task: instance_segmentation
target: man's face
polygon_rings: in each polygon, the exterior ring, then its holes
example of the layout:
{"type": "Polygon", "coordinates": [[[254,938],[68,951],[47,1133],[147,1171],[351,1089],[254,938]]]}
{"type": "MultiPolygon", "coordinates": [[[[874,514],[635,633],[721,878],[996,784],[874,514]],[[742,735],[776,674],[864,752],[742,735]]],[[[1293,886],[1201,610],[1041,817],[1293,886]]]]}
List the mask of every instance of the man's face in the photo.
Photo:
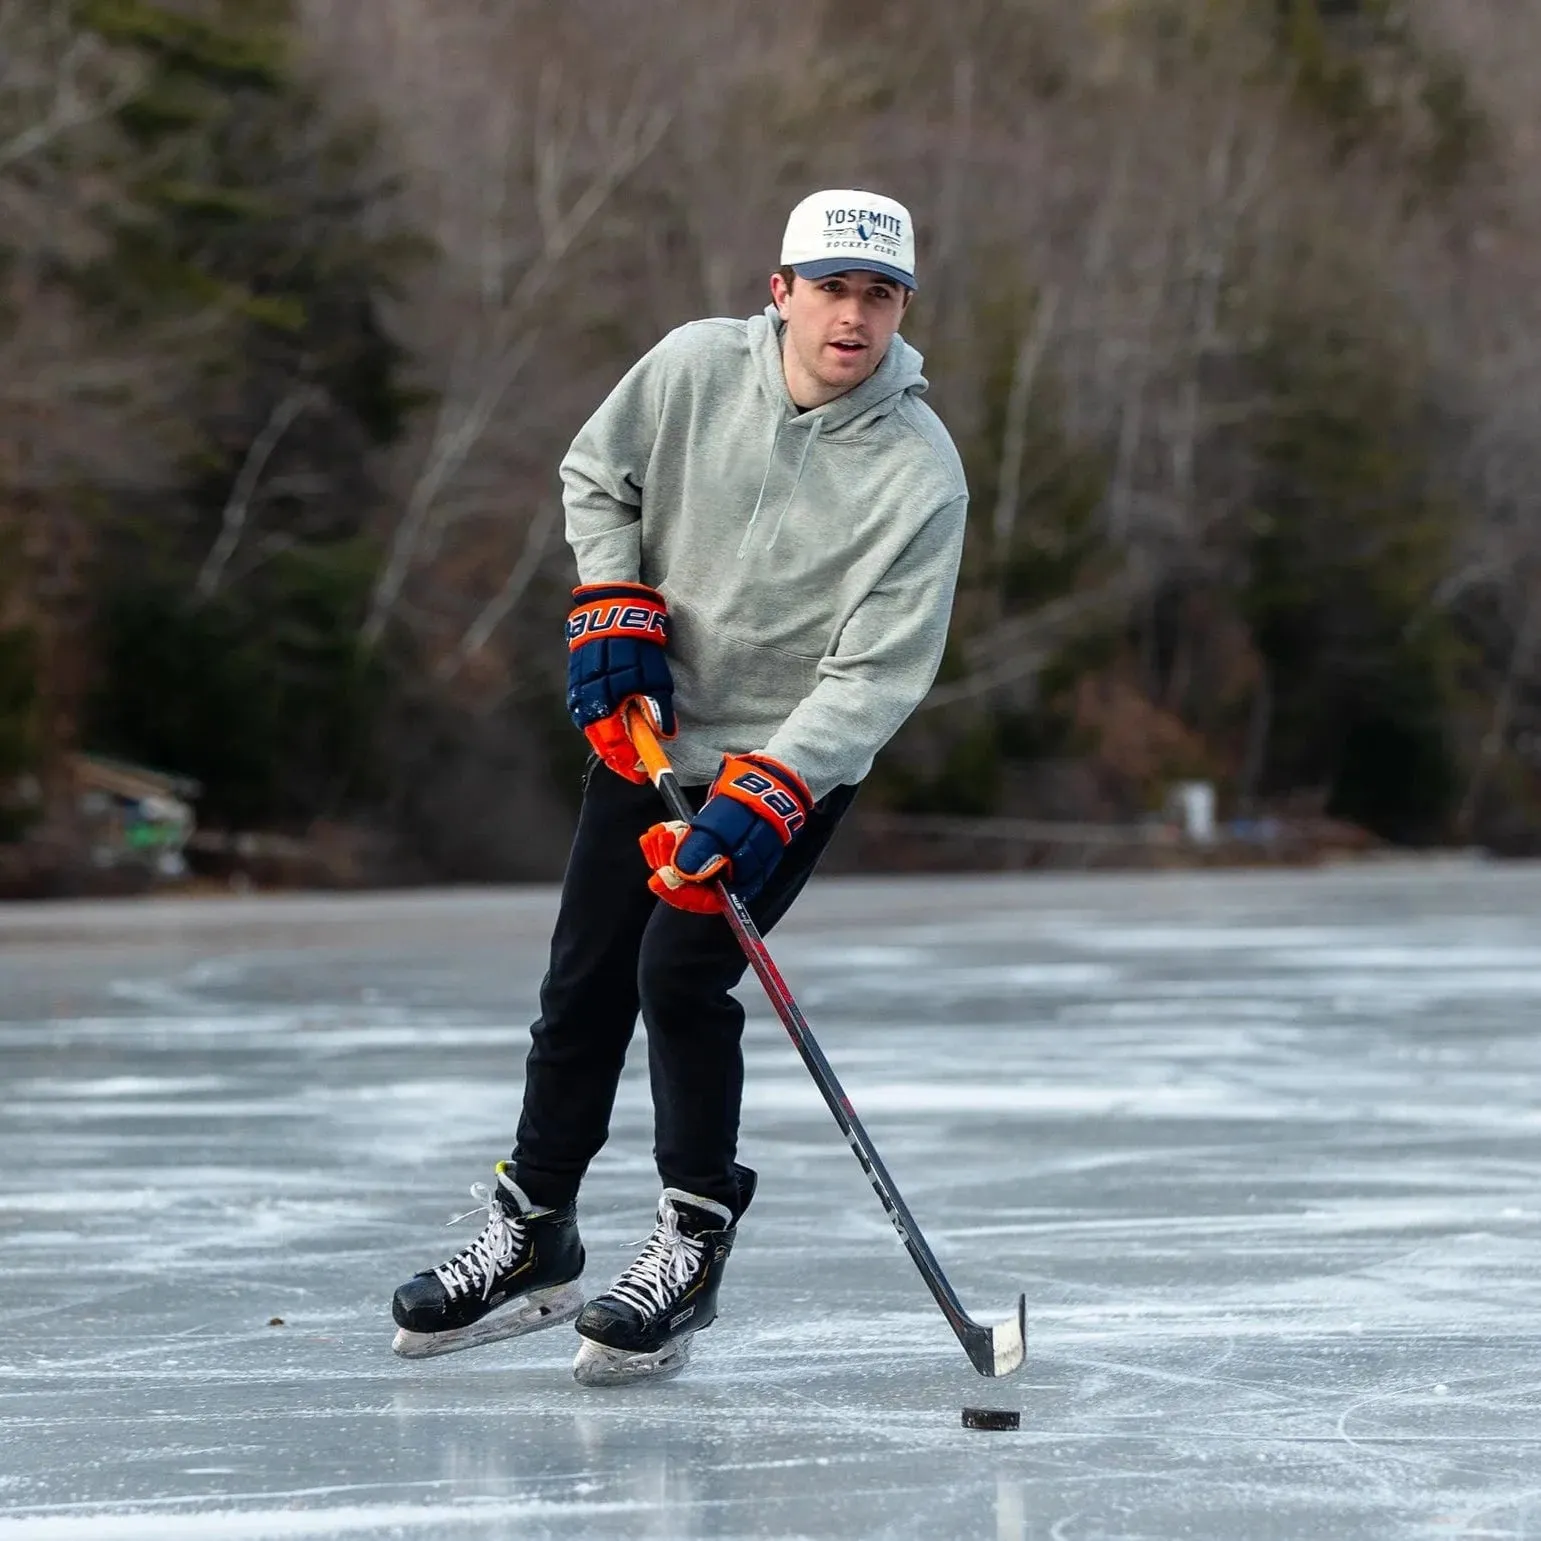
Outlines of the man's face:
{"type": "Polygon", "coordinates": [[[800,406],[811,407],[833,399],[865,381],[879,366],[904,315],[910,292],[903,286],[874,272],[854,270],[819,279],[798,278],[790,288],[779,273],[772,275],[771,289],[779,314],[786,323],[785,353],[789,387],[800,406]],[[817,394],[822,400],[803,400],[804,394],[817,394]]]}

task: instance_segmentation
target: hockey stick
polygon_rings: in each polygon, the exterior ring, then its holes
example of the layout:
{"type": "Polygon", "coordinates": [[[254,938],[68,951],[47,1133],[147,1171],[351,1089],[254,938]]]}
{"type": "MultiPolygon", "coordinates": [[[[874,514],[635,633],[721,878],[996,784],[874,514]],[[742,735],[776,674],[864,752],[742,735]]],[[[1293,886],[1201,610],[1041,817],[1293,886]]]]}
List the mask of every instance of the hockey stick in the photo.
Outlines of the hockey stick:
{"type": "MultiPolygon", "coordinates": [[[[976,1370],[987,1378],[1009,1375],[1021,1367],[1025,1356],[1025,1295],[1020,1296],[1015,1317],[991,1329],[968,1317],[888,1172],[771,956],[744,902],[725,883],[717,883],[728,924],[918,1270],[976,1370]]],[[[625,719],[628,733],[649,776],[674,818],[687,822],[694,816],[666,755],[642,711],[628,705],[625,719]]]]}

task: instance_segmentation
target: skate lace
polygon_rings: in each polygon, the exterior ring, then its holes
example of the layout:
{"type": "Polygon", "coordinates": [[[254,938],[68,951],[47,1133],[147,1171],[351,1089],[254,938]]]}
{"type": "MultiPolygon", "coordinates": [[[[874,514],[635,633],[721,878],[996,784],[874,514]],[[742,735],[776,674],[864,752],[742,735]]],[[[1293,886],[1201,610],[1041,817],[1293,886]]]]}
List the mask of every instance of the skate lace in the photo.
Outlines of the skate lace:
{"type": "Polygon", "coordinates": [[[677,1213],[672,1206],[664,1204],[659,1221],[640,1254],[615,1283],[609,1293],[646,1314],[663,1311],[675,1295],[693,1280],[705,1248],[705,1242],[680,1232],[677,1213]]]}
{"type": "Polygon", "coordinates": [[[455,1217],[448,1224],[456,1224],[485,1209],[488,1219],[481,1233],[454,1257],[433,1270],[451,1300],[459,1294],[480,1293],[484,1299],[488,1298],[498,1274],[517,1257],[524,1244],[524,1227],[522,1218],[511,1217],[485,1182],[471,1185],[470,1191],[480,1207],[455,1217]]]}

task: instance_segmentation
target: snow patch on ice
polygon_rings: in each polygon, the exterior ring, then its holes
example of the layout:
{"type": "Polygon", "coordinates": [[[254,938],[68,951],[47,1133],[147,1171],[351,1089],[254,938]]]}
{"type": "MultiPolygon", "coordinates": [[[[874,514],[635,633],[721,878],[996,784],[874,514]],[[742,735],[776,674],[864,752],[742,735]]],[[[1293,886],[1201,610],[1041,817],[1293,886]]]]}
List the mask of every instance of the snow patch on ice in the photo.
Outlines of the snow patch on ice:
{"type": "Polygon", "coordinates": [[[635,1516],[668,1507],[665,1500],[596,1502],[577,1498],[560,1501],[518,1498],[473,1500],[452,1504],[377,1503],[303,1509],[201,1509],[190,1512],[149,1511],[131,1514],[99,1512],[92,1505],[80,1514],[39,1514],[0,1518],[0,1540],[31,1541],[296,1541],[370,1533],[404,1537],[430,1530],[445,1535],[472,1535],[495,1528],[503,1536],[514,1522],[557,1516],[635,1516]]]}

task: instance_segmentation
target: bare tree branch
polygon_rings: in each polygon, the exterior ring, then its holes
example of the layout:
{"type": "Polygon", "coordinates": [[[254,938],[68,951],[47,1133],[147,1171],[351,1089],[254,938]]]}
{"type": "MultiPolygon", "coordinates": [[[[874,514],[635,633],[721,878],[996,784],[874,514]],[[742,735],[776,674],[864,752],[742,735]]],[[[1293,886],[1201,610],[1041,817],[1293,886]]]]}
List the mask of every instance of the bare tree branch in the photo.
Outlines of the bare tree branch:
{"type": "Polygon", "coordinates": [[[529,527],[523,549],[500,593],[487,604],[463,636],[456,649],[442,660],[436,670],[437,677],[444,682],[452,679],[472,656],[484,647],[533,582],[545,558],[551,539],[560,522],[561,504],[556,499],[545,503],[529,527]]]}
{"type": "Polygon", "coordinates": [[[424,548],[441,494],[461,469],[533,355],[540,329],[527,323],[534,307],[615,192],[659,143],[671,119],[671,110],[632,100],[606,130],[600,163],[578,195],[564,207],[560,198],[573,139],[572,117],[563,118],[554,66],[542,73],[536,122],[540,125],[533,151],[536,168],[536,199],[541,245],[480,340],[467,338],[460,351],[465,359],[480,355],[480,378],[467,402],[447,395],[422,466],[394,530],[361,633],[365,647],[377,645],[412,568],[424,548]]]}
{"type": "Polygon", "coordinates": [[[1069,595],[1042,606],[1031,615],[1012,618],[970,642],[967,653],[975,668],[965,679],[936,685],[916,710],[923,712],[985,696],[1001,687],[1036,675],[1060,648],[1075,637],[1125,611],[1149,589],[1149,579],[1132,568],[1096,588],[1069,595]]]}
{"type": "Polygon", "coordinates": [[[314,386],[302,385],[294,388],[276,404],[267,422],[251,443],[227,499],[222,515],[220,532],[202,566],[195,583],[195,594],[200,603],[213,597],[242,537],[253,497],[268,462],[284,435],[305,410],[320,399],[321,394],[314,386]]]}
{"type": "Polygon", "coordinates": [[[1020,502],[1023,461],[1026,446],[1028,413],[1033,385],[1046,353],[1059,305],[1060,296],[1057,288],[1051,285],[1040,295],[1031,324],[1023,333],[1014,363],[1003,437],[997,499],[992,523],[997,552],[1004,553],[1011,539],[1020,502]]]}
{"type": "Polygon", "coordinates": [[[139,87],[141,72],[127,55],[112,50],[97,37],[76,27],[69,5],[9,0],[0,11],[0,172],[37,155],[73,131],[106,118],[127,102],[139,87]],[[6,124],[19,121],[25,126],[6,132],[6,124]]]}

